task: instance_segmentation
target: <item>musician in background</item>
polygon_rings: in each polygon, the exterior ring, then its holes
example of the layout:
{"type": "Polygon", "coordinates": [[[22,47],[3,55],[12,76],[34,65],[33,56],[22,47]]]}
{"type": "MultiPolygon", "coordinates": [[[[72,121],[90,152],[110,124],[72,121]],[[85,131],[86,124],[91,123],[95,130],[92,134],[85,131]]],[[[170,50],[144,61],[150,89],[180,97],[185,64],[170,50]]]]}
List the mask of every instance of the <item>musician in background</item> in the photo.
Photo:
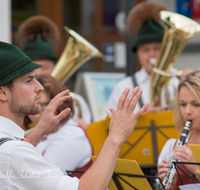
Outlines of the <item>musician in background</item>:
{"type": "MultiPolygon", "coordinates": [[[[127,77],[116,84],[111,94],[107,104],[107,108],[113,107],[116,108],[120,95],[126,87],[133,89],[136,85],[144,91],[140,99],[140,101],[136,106],[135,111],[139,110],[145,102],[150,102],[150,90],[151,74],[153,66],[151,62],[158,58],[161,46],[161,44],[164,32],[164,29],[158,16],[160,11],[167,8],[163,6],[152,2],[141,2],[132,9],[128,15],[127,20],[126,26],[127,30],[131,35],[135,34],[136,38],[132,49],[134,53],[136,53],[139,62],[141,66],[141,69],[131,76],[127,77]]],[[[155,112],[164,111],[166,106],[164,88],[162,90],[161,100],[162,106],[157,106],[158,101],[158,97],[156,97],[146,112],[155,112]]],[[[170,81],[176,86],[178,85],[179,81],[176,77],[172,77],[170,81]]],[[[169,90],[170,96],[173,99],[175,92],[171,85],[168,90],[169,90]]]]}
{"type": "MultiPolygon", "coordinates": [[[[60,41],[60,34],[57,26],[52,20],[47,17],[39,15],[41,16],[33,16],[24,21],[20,26],[17,33],[16,38],[16,42],[18,47],[28,56],[36,63],[43,66],[35,71],[37,75],[44,74],[48,74],[50,75],[53,70],[58,59],[54,52],[57,48],[60,41]]],[[[89,108],[83,97],[79,94],[75,94],[77,99],[80,104],[81,110],[76,106],[74,108],[74,119],[82,126],[86,129],[88,124],[91,123],[91,113],[89,108]],[[82,115],[80,119],[78,115],[80,111],[82,115]]]]}
{"type": "MultiPolygon", "coordinates": [[[[158,162],[158,174],[162,181],[168,170],[168,164],[167,166],[168,161],[172,155],[176,158],[182,162],[195,162],[193,155],[189,147],[189,144],[200,144],[200,70],[197,70],[183,77],[180,82],[178,86],[175,98],[174,105],[174,112],[173,116],[175,127],[181,135],[181,133],[185,125],[186,121],[192,120],[191,126],[190,128],[190,132],[187,137],[185,146],[179,146],[175,147],[177,140],[175,139],[169,139],[164,146],[159,157],[158,162]]],[[[200,173],[199,169],[197,165],[187,165],[179,164],[180,167],[199,182],[200,182],[200,173]]],[[[178,186],[182,184],[179,179],[177,173],[172,183],[170,189],[179,189],[178,186]]],[[[184,184],[188,184],[193,183],[180,169],[178,169],[179,173],[184,184]]]]}
{"type": "MultiPolygon", "coordinates": [[[[63,173],[67,175],[66,170],[71,171],[78,170],[82,171],[86,171],[90,167],[92,163],[91,157],[92,153],[92,147],[88,138],[81,126],[76,122],[72,119],[73,115],[73,103],[71,98],[62,104],[57,110],[57,114],[61,113],[67,107],[71,109],[71,114],[64,118],[60,122],[54,129],[50,134],[48,134],[40,140],[36,147],[41,153],[46,161],[55,165],[60,168],[63,173]]],[[[24,119],[24,125],[27,129],[30,123],[34,123],[36,126],[42,115],[44,110],[53,98],[58,94],[66,89],[66,87],[62,85],[53,77],[49,75],[38,75],[36,78],[44,88],[44,91],[41,92],[41,100],[40,102],[42,110],[39,114],[35,115],[30,115],[24,119]]],[[[71,173],[75,176],[79,178],[81,177],[83,173],[71,173]]]]}

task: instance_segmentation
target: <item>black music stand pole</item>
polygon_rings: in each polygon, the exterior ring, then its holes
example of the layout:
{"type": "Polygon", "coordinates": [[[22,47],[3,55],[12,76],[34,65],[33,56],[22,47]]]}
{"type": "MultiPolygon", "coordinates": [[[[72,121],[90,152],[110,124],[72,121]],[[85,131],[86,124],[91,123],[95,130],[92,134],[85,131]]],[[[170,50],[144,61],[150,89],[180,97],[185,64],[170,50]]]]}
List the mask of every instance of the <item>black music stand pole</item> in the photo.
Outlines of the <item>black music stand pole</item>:
{"type": "Polygon", "coordinates": [[[181,167],[177,165],[180,164],[185,164],[196,165],[200,165],[200,163],[188,162],[173,162],[174,165],[179,178],[182,184],[183,185],[184,185],[179,173],[177,168],[178,168],[187,176],[195,183],[199,183],[193,178],[186,172],[181,168],[179,168],[181,167]]]}

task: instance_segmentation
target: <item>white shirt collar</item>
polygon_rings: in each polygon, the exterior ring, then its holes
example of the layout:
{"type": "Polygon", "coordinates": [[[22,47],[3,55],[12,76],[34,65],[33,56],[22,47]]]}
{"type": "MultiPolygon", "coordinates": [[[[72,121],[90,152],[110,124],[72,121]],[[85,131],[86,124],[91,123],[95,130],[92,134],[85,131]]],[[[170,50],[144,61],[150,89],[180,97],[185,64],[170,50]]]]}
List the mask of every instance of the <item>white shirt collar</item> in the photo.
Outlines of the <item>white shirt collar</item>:
{"type": "Polygon", "coordinates": [[[2,116],[0,116],[0,133],[3,133],[14,136],[17,139],[24,139],[24,130],[19,126],[11,120],[2,116]]]}
{"type": "Polygon", "coordinates": [[[147,73],[144,67],[142,67],[136,74],[137,81],[138,83],[142,83],[146,81],[146,80],[150,80],[150,77],[147,73]]]}

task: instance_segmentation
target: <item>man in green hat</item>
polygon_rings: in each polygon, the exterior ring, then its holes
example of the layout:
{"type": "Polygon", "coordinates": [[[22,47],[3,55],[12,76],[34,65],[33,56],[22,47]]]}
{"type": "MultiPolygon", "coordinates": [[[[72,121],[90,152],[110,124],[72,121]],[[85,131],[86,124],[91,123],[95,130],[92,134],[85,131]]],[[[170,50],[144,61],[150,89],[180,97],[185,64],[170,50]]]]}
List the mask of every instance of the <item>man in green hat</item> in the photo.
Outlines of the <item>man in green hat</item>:
{"type": "MultiPolygon", "coordinates": [[[[134,34],[136,37],[135,45],[134,43],[132,50],[136,55],[139,62],[141,66],[141,69],[131,76],[129,76],[119,82],[115,85],[113,90],[109,98],[107,105],[108,110],[111,107],[116,108],[121,92],[127,87],[132,89],[137,86],[142,89],[143,93],[139,102],[136,106],[135,111],[139,110],[145,102],[150,102],[150,90],[151,74],[153,66],[155,63],[160,51],[162,39],[164,33],[164,29],[158,16],[160,11],[167,9],[163,6],[152,2],[145,1],[138,4],[132,9],[128,15],[126,24],[127,30],[132,35],[134,34]]],[[[161,100],[162,106],[156,106],[157,102],[158,102],[158,98],[156,96],[153,102],[148,109],[147,112],[155,112],[164,111],[167,106],[165,101],[164,92],[163,88],[162,94],[162,98],[161,100]]],[[[174,77],[169,81],[177,86],[179,82],[178,78],[174,77]]],[[[174,95],[174,88],[170,87],[169,89],[170,97],[171,99],[174,95]]]]}
{"type": "Polygon", "coordinates": [[[145,111],[149,107],[146,103],[143,108],[134,115],[132,114],[136,104],[142,93],[137,87],[129,93],[130,89],[126,89],[122,95],[117,110],[111,109],[112,115],[110,125],[109,134],[96,160],[86,173],[81,177],[80,181],[76,178],[72,178],[68,176],[64,176],[61,170],[54,165],[46,162],[34,146],[45,134],[49,134],[60,121],[70,113],[70,109],[67,108],[57,115],[55,113],[57,109],[62,102],[72,97],[67,96],[69,91],[64,91],[55,97],[46,108],[39,122],[32,132],[25,141],[19,141],[24,138],[24,132],[20,127],[26,115],[39,113],[41,109],[40,101],[43,88],[35,78],[36,75],[34,70],[42,66],[35,63],[15,46],[4,42],[0,42],[0,130],[0,180],[1,188],[5,190],[8,189],[12,190],[17,189],[34,189],[41,190],[45,189],[52,190],[60,189],[73,190],[88,190],[92,189],[99,190],[105,190],[109,184],[121,146],[127,139],[132,132],[138,119],[145,111]]]}
{"type": "MultiPolygon", "coordinates": [[[[37,15],[38,16],[33,16],[24,21],[20,26],[17,33],[16,38],[16,43],[18,47],[36,63],[42,65],[42,66],[35,71],[37,75],[44,74],[51,74],[59,58],[55,55],[55,51],[57,50],[60,39],[60,34],[57,26],[52,20],[45,16],[37,15]]],[[[80,106],[77,106],[74,102],[74,118],[82,127],[86,129],[88,124],[91,123],[91,113],[89,107],[83,97],[79,94],[75,94],[75,97],[79,103],[80,106]],[[82,117],[80,119],[79,116],[81,112],[82,117]]]]}

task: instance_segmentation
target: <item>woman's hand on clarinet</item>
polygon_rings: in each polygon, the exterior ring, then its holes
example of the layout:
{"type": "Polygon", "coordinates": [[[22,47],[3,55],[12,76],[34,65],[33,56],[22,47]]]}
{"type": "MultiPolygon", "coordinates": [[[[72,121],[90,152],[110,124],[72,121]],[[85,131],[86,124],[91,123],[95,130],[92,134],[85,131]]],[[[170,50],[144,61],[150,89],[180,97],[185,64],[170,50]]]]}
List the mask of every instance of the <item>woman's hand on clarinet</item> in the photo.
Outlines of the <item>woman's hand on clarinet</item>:
{"type": "MultiPolygon", "coordinates": [[[[177,146],[175,149],[173,156],[182,162],[196,162],[192,153],[189,147],[185,146],[177,146]]],[[[185,164],[186,168],[193,174],[196,175],[198,173],[199,169],[197,165],[185,164]]]]}
{"type": "Polygon", "coordinates": [[[161,180],[162,181],[166,174],[169,170],[168,165],[168,160],[166,159],[165,158],[162,162],[157,165],[158,169],[158,175],[161,180]]]}
{"type": "MultiPolygon", "coordinates": [[[[168,164],[168,160],[166,159],[165,158],[162,162],[157,165],[158,169],[158,175],[161,180],[162,182],[163,180],[163,179],[168,171],[169,171],[168,164]]],[[[169,188],[169,190],[174,190],[176,186],[177,182],[177,181],[176,177],[174,177],[172,182],[169,188]]]]}

